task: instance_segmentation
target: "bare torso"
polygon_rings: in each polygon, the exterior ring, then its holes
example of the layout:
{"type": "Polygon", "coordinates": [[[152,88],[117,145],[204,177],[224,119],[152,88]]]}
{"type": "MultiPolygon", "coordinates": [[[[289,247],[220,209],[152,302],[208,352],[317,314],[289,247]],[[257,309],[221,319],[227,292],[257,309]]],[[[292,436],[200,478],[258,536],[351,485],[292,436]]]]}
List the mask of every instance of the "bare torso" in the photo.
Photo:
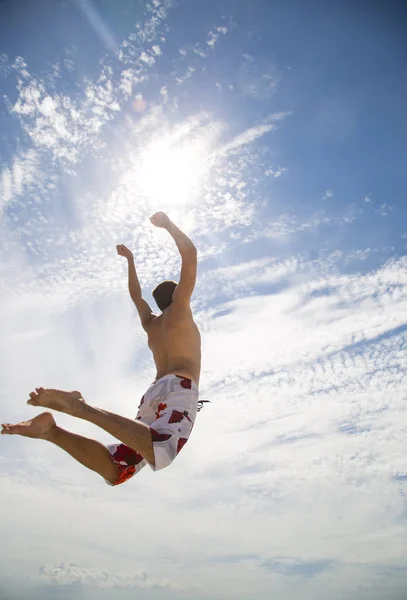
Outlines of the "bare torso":
{"type": "Polygon", "coordinates": [[[144,328],[148,336],[148,344],[153,354],[157,372],[156,379],[168,374],[178,374],[189,378],[199,384],[201,364],[201,339],[199,330],[193,319],[192,310],[188,307],[181,307],[171,304],[164,312],[147,323],[144,328]]]}

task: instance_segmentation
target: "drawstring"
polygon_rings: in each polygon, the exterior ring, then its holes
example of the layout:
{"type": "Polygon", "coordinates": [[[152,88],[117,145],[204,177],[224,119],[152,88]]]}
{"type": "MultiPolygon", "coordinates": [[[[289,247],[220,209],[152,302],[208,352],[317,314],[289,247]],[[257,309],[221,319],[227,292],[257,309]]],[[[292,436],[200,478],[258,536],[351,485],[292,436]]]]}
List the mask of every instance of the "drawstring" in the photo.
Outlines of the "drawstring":
{"type": "Polygon", "coordinates": [[[203,408],[203,404],[206,403],[211,402],[208,400],[198,400],[198,407],[197,412],[201,412],[199,411],[203,408]]]}

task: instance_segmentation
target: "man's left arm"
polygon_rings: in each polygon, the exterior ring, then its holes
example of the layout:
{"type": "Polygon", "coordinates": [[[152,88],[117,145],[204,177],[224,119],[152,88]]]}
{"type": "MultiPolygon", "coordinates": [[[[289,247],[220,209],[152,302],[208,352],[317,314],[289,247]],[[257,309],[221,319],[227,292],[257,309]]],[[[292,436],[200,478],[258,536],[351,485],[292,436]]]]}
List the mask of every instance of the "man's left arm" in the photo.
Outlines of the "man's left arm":
{"type": "Polygon", "coordinates": [[[159,227],[165,228],[173,238],[181,255],[182,261],[180,280],[173,294],[173,302],[182,305],[189,305],[190,300],[196,283],[197,267],[197,250],[195,246],[185,233],[180,230],[169,218],[165,213],[160,212],[153,215],[150,220],[153,224],[159,227]]]}
{"type": "Polygon", "coordinates": [[[173,303],[181,305],[189,305],[191,297],[195,287],[197,272],[197,249],[191,240],[175,224],[170,221],[167,230],[173,238],[181,255],[182,261],[180,279],[173,295],[173,303]]]}

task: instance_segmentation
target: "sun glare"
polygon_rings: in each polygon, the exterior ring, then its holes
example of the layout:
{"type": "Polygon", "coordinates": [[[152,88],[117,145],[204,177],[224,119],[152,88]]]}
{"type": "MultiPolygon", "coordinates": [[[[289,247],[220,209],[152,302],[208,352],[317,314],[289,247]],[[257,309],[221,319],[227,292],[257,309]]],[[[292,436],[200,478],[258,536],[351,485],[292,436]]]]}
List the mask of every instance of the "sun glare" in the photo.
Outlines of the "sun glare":
{"type": "Polygon", "coordinates": [[[208,170],[207,163],[208,147],[206,141],[201,138],[175,143],[169,138],[152,142],[141,155],[141,160],[137,167],[137,184],[146,200],[153,206],[170,206],[179,208],[196,200],[208,170]]]}

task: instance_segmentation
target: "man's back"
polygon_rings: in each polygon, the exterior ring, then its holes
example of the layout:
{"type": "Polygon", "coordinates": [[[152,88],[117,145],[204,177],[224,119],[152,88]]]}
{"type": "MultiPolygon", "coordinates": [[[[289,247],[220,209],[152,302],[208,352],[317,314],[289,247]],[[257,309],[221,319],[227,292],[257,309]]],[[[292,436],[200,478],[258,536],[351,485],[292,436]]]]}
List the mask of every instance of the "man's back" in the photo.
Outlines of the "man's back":
{"type": "Polygon", "coordinates": [[[199,384],[201,364],[201,340],[200,333],[193,319],[192,311],[189,306],[180,306],[172,303],[160,316],[155,317],[143,326],[148,336],[148,344],[153,354],[157,372],[156,379],[168,374],[176,374],[185,376],[199,384]]]}
{"type": "Polygon", "coordinates": [[[174,240],[182,258],[181,270],[179,283],[166,280],[157,285],[152,294],[162,314],[158,316],[154,315],[151,308],[143,298],[135,267],[133,253],[123,244],[117,246],[118,254],[127,258],[128,264],[128,277],[129,293],[137,308],[142,325],[148,336],[148,344],[153,354],[157,370],[156,379],[172,374],[181,375],[192,380],[198,385],[200,376],[201,362],[201,340],[199,331],[193,319],[190,303],[195,284],[197,271],[197,250],[193,243],[169,218],[164,212],[157,212],[149,219],[153,225],[167,230],[174,240]]]}

